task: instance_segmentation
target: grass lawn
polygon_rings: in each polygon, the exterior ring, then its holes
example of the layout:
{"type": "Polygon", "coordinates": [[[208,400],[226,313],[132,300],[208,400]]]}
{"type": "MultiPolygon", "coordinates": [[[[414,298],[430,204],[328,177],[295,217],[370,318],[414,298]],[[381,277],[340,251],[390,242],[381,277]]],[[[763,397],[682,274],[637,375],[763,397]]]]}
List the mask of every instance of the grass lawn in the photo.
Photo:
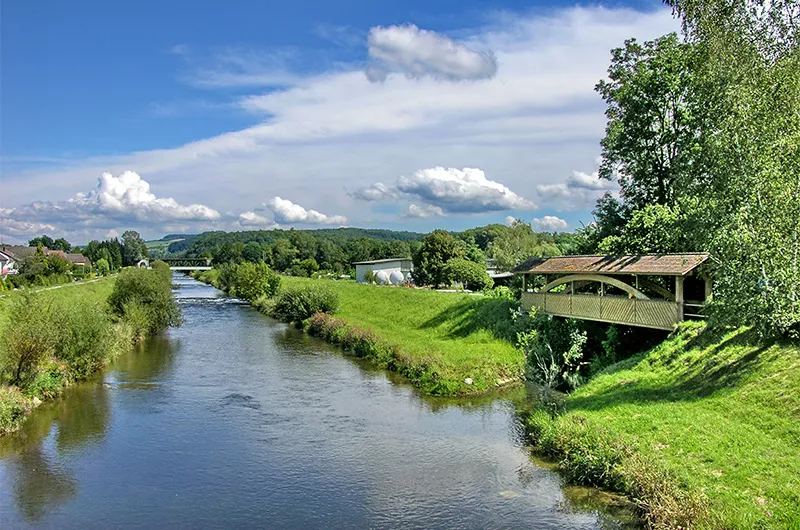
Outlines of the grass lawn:
{"type": "Polygon", "coordinates": [[[452,381],[457,393],[468,393],[487,390],[501,384],[522,379],[524,371],[524,356],[503,335],[508,337],[511,319],[510,306],[506,300],[484,298],[461,293],[444,293],[427,290],[377,286],[350,282],[318,280],[290,277],[282,277],[282,286],[323,285],[339,293],[340,307],[335,316],[353,325],[372,330],[381,338],[400,347],[404,353],[415,360],[428,362],[443,380],[452,381]],[[474,382],[470,385],[464,382],[468,377],[474,382]]]}
{"type": "MultiPolygon", "coordinates": [[[[99,302],[104,302],[108,297],[113,289],[116,276],[111,276],[94,281],[92,280],[64,284],[53,288],[44,288],[38,290],[41,295],[56,301],[67,301],[74,298],[89,299],[95,300],[99,302]]],[[[5,292],[0,298],[0,332],[6,326],[8,321],[10,308],[14,303],[14,301],[22,296],[25,291],[16,290],[12,292],[5,292]]]]}
{"type": "Polygon", "coordinates": [[[708,497],[710,520],[699,525],[711,528],[800,528],[800,346],[793,344],[759,345],[750,330],[742,329],[724,334],[713,334],[696,325],[688,325],[680,333],[648,352],[612,366],[566,399],[567,417],[580,417],[622,436],[642,453],[659,461],[690,489],[703,492],[708,497]]]}

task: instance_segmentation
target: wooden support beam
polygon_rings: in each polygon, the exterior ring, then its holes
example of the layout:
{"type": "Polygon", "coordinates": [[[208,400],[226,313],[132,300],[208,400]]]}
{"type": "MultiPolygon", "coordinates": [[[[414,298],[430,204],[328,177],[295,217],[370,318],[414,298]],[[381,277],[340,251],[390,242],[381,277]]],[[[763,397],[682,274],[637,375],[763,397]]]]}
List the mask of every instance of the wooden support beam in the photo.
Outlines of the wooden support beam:
{"type": "Polygon", "coordinates": [[[710,277],[706,276],[704,276],[705,290],[705,301],[708,302],[712,300],[713,296],[712,285],[712,281],[710,277]]]}
{"type": "Polygon", "coordinates": [[[675,276],[675,301],[677,305],[678,317],[678,321],[684,321],[684,277],[680,276],[675,276]]]}

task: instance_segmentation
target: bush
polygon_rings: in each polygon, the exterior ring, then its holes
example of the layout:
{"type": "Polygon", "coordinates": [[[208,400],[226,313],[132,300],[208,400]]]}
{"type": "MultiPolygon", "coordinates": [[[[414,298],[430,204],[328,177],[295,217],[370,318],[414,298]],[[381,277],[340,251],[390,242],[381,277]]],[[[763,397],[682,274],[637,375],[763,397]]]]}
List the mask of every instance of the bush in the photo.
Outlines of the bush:
{"type": "Polygon", "coordinates": [[[40,295],[35,293],[21,297],[11,306],[9,323],[3,333],[0,363],[3,379],[13,385],[23,387],[35,378],[37,369],[41,363],[54,355],[58,344],[61,325],[58,314],[53,310],[52,304],[40,295]]]}
{"type": "Polygon", "coordinates": [[[338,295],[326,287],[321,286],[305,287],[287,289],[279,294],[271,311],[272,316],[285,322],[300,322],[307,319],[316,313],[334,313],[339,305],[338,295]]]}
{"type": "Polygon", "coordinates": [[[279,274],[273,271],[264,263],[255,264],[248,262],[235,266],[233,273],[233,285],[232,294],[239,297],[252,302],[261,297],[269,297],[273,296],[278,292],[281,280],[279,274]]]}
{"type": "Polygon", "coordinates": [[[119,275],[108,301],[112,313],[119,319],[123,319],[125,315],[125,308],[128,304],[136,303],[146,307],[149,314],[149,324],[148,329],[150,333],[157,333],[171,326],[179,326],[182,322],[179,309],[172,295],[170,279],[162,271],[137,268],[127,268],[119,275]]]}
{"type": "Polygon", "coordinates": [[[529,330],[518,334],[517,341],[526,356],[526,374],[528,378],[548,388],[560,388],[573,389],[580,385],[582,381],[580,371],[583,366],[584,351],[587,340],[587,333],[581,329],[579,323],[575,320],[559,318],[540,313],[533,316],[529,330]]]}
{"type": "Polygon", "coordinates": [[[72,375],[76,380],[84,379],[103,368],[106,364],[118,351],[118,345],[116,340],[114,327],[107,315],[100,307],[94,304],[83,302],[75,302],[65,309],[64,324],[59,342],[56,351],[56,357],[67,364],[72,375]]]}
{"type": "Polygon", "coordinates": [[[30,407],[30,400],[24,396],[20,390],[14,387],[10,387],[0,386],[0,434],[14,431],[18,428],[24,416],[30,407]]]}
{"type": "Polygon", "coordinates": [[[463,258],[452,258],[445,265],[445,275],[449,282],[454,283],[454,282],[461,283],[465,289],[474,290],[490,289],[494,283],[486,271],[485,267],[479,264],[463,258]]]}

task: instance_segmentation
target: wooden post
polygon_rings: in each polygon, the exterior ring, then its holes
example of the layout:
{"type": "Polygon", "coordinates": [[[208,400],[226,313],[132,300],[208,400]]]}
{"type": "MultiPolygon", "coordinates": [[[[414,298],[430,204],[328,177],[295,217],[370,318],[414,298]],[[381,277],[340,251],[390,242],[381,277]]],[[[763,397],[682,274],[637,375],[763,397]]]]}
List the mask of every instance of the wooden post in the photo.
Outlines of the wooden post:
{"type": "Polygon", "coordinates": [[[713,297],[712,284],[711,278],[707,276],[704,277],[705,289],[705,302],[707,302],[711,301],[713,297]]]}
{"type": "Polygon", "coordinates": [[[684,276],[676,276],[675,279],[675,298],[677,306],[678,316],[678,320],[679,322],[684,320],[684,276]]]}
{"type": "Polygon", "coordinates": [[[528,274],[523,274],[523,278],[522,276],[523,282],[523,287],[522,291],[523,293],[527,292],[527,283],[528,274]]]}

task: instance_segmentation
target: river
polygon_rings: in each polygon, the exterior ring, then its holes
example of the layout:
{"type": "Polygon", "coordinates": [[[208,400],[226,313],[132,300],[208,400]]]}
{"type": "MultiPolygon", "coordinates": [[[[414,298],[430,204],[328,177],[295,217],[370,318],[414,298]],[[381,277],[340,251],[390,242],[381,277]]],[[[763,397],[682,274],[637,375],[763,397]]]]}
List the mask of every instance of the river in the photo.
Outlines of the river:
{"type": "Polygon", "coordinates": [[[597,500],[598,491],[564,487],[558,474],[533,461],[524,445],[515,410],[528,399],[524,388],[479,398],[452,400],[424,397],[396,376],[339,353],[334,347],[270,319],[246,305],[192,279],[176,276],[177,294],[186,324],[152,339],[120,359],[98,379],[70,389],[62,399],[39,406],[17,434],[0,438],[0,527],[106,528],[110,527],[261,528],[627,528],[633,526],[623,510],[597,500]]]}

